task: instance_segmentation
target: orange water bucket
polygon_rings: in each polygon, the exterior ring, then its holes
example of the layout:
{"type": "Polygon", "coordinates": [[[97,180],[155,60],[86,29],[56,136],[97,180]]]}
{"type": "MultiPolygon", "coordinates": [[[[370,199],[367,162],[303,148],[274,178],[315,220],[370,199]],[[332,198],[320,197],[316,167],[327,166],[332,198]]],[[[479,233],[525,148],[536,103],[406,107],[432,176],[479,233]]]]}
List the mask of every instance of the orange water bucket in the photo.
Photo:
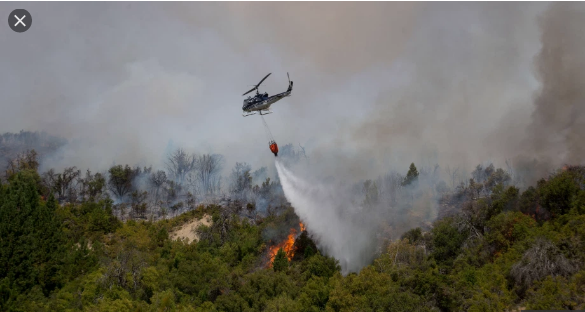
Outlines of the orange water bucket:
{"type": "Polygon", "coordinates": [[[277,156],[278,151],[278,147],[276,143],[277,142],[271,141],[269,146],[272,153],[274,153],[275,156],[277,156]]]}

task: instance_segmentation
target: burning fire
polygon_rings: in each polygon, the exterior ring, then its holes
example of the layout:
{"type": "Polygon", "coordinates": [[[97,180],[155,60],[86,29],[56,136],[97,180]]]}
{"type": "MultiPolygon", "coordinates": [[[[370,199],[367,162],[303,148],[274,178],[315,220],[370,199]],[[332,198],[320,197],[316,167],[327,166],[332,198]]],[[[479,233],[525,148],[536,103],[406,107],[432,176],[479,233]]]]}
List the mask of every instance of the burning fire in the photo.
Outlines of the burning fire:
{"type": "MultiPolygon", "coordinates": [[[[289,261],[291,261],[294,255],[293,245],[294,245],[296,234],[297,236],[297,231],[295,228],[291,228],[288,236],[286,240],[277,245],[273,246],[269,248],[269,254],[270,258],[269,267],[272,267],[274,259],[280,248],[282,248],[285,252],[289,261]]],[[[305,230],[304,224],[301,221],[299,224],[301,232],[305,230]]]]}

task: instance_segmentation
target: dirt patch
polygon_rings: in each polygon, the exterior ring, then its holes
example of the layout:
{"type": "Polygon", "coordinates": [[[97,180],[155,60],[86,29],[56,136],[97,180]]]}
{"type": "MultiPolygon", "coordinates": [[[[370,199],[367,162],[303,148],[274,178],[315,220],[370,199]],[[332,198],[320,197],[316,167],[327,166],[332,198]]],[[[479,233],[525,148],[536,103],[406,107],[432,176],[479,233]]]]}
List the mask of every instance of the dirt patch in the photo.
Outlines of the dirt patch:
{"type": "Polygon", "coordinates": [[[211,225],[211,216],[207,215],[200,219],[194,219],[175,230],[171,232],[170,238],[174,240],[181,239],[187,239],[187,243],[190,243],[199,239],[199,238],[195,232],[198,226],[203,224],[207,226],[211,225]]]}

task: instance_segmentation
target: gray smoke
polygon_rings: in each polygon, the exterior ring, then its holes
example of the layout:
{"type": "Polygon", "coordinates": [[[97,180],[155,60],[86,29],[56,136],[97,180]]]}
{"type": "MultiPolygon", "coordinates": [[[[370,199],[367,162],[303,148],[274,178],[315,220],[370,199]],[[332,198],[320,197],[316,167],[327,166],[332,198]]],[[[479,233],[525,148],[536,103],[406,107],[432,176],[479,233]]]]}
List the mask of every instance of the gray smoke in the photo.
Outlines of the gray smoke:
{"type": "MultiPolygon", "coordinates": [[[[3,48],[1,88],[4,99],[0,116],[0,131],[39,130],[65,137],[71,143],[43,165],[58,169],[71,164],[96,169],[116,163],[142,163],[160,167],[169,141],[190,151],[224,153],[228,170],[238,161],[247,161],[256,169],[271,162],[260,120],[240,117],[241,94],[268,72],[274,74],[261,86],[271,94],[286,89],[286,71],[296,83],[292,97],[276,104],[268,121],[278,142],[302,143],[313,158],[326,160],[323,170],[332,174],[365,178],[392,166],[400,167],[430,159],[470,168],[485,160],[501,163],[522,153],[531,157],[552,154],[552,163],[572,151],[567,161],[579,159],[578,135],[582,119],[577,93],[571,91],[555,118],[547,119],[549,112],[535,106],[533,95],[544,84],[555,83],[579,91],[582,41],[580,32],[583,10],[564,3],[546,14],[559,16],[555,22],[536,24],[547,3],[252,3],[32,3],[26,8],[35,13],[35,26],[22,35],[5,30],[0,36],[3,48]],[[539,62],[539,76],[534,76],[534,58],[544,44],[559,50],[539,62]],[[551,137],[528,145],[529,139],[544,132],[551,137]],[[554,61],[566,55],[561,67],[554,61]],[[542,80],[544,70],[550,78],[542,80]]],[[[537,103],[554,103],[544,94],[537,103]]],[[[3,12],[10,9],[6,3],[2,5],[3,12]]]]}
{"type": "Polygon", "coordinates": [[[572,164],[582,164],[585,160],[585,146],[584,142],[585,128],[585,31],[585,5],[581,3],[554,3],[544,15],[539,19],[542,47],[535,60],[536,74],[541,83],[541,87],[536,94],[531,123],[527,131],[528,135],[527,145],[535,154],[548,160],[557,166],[567,163],[572,164]]]}

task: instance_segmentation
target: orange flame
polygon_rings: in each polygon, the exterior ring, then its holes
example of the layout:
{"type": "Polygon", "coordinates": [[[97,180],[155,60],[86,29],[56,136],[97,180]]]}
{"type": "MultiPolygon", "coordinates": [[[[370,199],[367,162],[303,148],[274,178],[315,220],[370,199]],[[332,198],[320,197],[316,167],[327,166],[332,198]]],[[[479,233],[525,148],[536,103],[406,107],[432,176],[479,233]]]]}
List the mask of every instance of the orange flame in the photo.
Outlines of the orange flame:
{"type": "MultiPolygon", "coordinates": [[[[297,232],[295,228],[291,228],[288,236],[286,240],[277,245],[273,246],[269,248],[269,254],[270,258],[269,267],[272,267],[274,259],[280,248],[282,248],[285,252],[289,261],[291,261],[294,255],[293,244],[294,246],[295,239],[297,232]]],[[[300,224],[301,232],[306,230],[302,222],[300,224]]]]}

